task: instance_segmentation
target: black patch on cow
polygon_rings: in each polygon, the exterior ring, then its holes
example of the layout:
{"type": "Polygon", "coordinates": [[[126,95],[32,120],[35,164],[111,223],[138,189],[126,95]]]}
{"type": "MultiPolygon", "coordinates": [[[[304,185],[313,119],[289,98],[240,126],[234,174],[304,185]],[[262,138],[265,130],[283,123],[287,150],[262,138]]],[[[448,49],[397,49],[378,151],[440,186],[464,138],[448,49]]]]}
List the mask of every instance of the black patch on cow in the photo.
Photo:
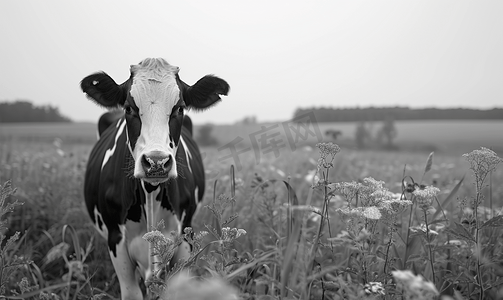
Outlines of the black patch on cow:
{"type": "Polygon", "coordinates": [[[177,195],[178,193],[178,187],[176,184],[176,180],[171,180],[166,183],[163,184],[163,188],[157,197],[156,201],[157,200],[161,202],[161,207],[162,207],[174,213],[178,210],[178,197],[174,198],[172,198],[172,197],[177,195]]]}
{"type": "Polygon", "coordinates": [[[177,76],[178,82],[183,95],[183,99],[187,106],[192,107],[197,110],[203,110],[210,107],[221,99],[219,95],[227,95],[229,91],[230,87],[228,83],[224,80],[215,76],[211,75],[206,75],[195,83],[193,86],[190,86],[185,83],[177,76]]]}
{"type": "Polygon", "coordinates": [[[180,138],[181,130],[184,116],[183,107],[183,103],[176,105],[172,108],[172,113],[170,114],[169,125],[170,136],[173,140],[175,145],[178,145],[180,138]]]}
{"type": "Polygon", "coordinates": [[[108,238],[108,245],[110,250],[116,258],[117,256],[117,246],[120,242],[122,239],[122,235],[117,224],[115,224],[111,226],[107,226],[109,231],[108,238]]]}
{"type": "Polygon", "coordinates": [[[142,197],[141,195],[142,191],[138,188],[136,188],[134,194],[135,192],[135,199],[133,203],[129,209],[127,215],[127,219],[132,221],[135,222],[140,222],[142,215],[142,205],[141,201],[142,197]]]}
{"type": "Polygon", "coordinates": [[[136,115],[127,115],[126,113],[126,120],[127,124],[126,128],[128,133],[129,141],[131,149],[134,149],[137,141],[140,135],[142,126],[141,119],[136,115]]]}
{"type": "Polygon", "coordinates": [[[147,182],[144,182],[144,185],[145,189],[149,194],[153,192],[154,191],[159,188],[158,184],[157,186],[152,185],[147,182]]]}
{"type": "Polygon", "coordinates": [[[191,136],[193,135],[193,125],[190,117],[186,116],[185,116],[183,120],[183,127],[184,127],[189,131],[191,136]]]}

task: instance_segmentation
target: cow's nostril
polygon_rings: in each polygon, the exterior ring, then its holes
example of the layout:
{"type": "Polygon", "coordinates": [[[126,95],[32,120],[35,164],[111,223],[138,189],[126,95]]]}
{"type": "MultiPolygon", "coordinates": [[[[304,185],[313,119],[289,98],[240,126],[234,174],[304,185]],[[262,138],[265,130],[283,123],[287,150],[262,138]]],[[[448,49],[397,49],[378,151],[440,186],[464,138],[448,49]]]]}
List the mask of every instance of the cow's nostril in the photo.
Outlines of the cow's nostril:
{"type": "Polygon", "coordinates": [[[153,161],[145,155],[142,155],[141,162],[142,166],[145,171],[148,171],[152,166],[151,162],[153,161]]]}
{"type": "Polygon", "coordinates": [[[162,168],[167,172],[170,171],[172,165],[172,161],[171,156],[168,156],[167,158],[163,160],[162,164],[162,168]]]}

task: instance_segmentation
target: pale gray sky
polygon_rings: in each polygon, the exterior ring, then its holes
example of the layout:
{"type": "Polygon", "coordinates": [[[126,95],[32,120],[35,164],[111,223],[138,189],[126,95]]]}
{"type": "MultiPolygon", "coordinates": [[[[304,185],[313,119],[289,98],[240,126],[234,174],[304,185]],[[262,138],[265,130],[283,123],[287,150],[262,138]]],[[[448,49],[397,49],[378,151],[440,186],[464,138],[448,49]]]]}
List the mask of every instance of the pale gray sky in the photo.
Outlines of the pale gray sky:
{"type": "Polygon", "coordinates": [[[96,121],[103,110],[86,99],[79,89],[80,79],[102,69],[120,83],[129,78],[129,66],[147,57],[162,57],[181,69],[180,74],[185,83],[192,84],[205,74],[214,74],[228,80],[232,91],[218,106],[192,116],[195,122],[230,123],[249,115],[256,115],[260,121],[283,120],[291,118],[296,107],[325,106],[341,107],[406,105],[414,107],[473,107],[482,108],[503,107],[503,1],[271,1],[69,1],[8,0],[0,2],[0,100],[27,99],[39,104],[57,105],[62,113],[78,121],[96,121]]]}

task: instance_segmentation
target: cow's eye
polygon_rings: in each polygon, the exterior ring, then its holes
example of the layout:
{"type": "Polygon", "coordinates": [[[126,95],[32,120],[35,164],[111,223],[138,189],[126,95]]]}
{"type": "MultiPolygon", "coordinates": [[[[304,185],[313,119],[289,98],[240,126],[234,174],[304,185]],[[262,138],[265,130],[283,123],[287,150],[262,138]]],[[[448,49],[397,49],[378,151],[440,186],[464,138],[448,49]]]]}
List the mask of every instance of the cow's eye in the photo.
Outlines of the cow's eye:
{"type": "Polygon", "coordinates": [[[126,106],[124,109],[126,114],[130,115],[130,113],[131,115],[133,111],[131,106],[126,106]]]}
{"type": "Polygon", "coordinates": [[[184,111],[183,107],[179,106],[181,107],[178,107],[178,114],[183,114],[184,112],[184,111]]]}

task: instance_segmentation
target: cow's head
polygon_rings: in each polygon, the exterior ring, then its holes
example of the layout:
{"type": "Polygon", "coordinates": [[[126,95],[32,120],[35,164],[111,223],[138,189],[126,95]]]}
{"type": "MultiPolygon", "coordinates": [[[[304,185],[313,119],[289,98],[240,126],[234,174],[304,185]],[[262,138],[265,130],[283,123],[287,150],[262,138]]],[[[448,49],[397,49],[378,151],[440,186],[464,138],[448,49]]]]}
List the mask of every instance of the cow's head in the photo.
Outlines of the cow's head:
{"type": "Polygon", "coordinates": [[[220,100],[220,95],[227,95],[230,86],[223,79],[210,75],[204,76],[192,86],[188,85],[181,81],[178,75],[179,68],[171,65],[162,59],[154,59],[148,58],[136,65],[132,65],[130,79],[119,85],[104,72],[92,74],[81,81],[81,89],[96,103],[107,108],[120,107],[124,108],[127,127],[128,145],[135,162],[134,169],[134,177],[144,180],[152,184],[157,184],[177,176],[177,169],[175,159],[180,139],[182,123],[185,109],[190,108],[197,110],[202,110],[210,107],[220,100]]]}

